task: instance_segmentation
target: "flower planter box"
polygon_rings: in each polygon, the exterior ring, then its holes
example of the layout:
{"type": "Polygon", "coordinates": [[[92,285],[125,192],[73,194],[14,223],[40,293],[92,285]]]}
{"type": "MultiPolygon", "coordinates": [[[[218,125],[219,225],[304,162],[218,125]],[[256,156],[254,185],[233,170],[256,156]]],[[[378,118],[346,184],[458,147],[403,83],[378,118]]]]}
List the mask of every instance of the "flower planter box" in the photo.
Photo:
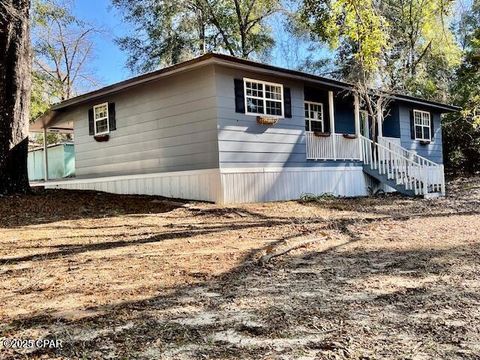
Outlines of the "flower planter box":
{"type": "Polygon", "coordinates": [[[314,136],[319,137],[329,137],[331,134],[328,132],[322,132],[314,131],[314,136]]]}
{"type": "Polygon", "coordinates": [[[343,134],[343,137],[347,139],[356,139],[357,137],[356,135],[352,134],[343,134]]]}
{"type": "Polygon", "coordinates": [[[275,125],[278,121],[280,119],[272,117],[258,116],[257,119],[257,123],[263,125],[275,125]]]}
{"type": "Polygon", "coordinates": [[[107,134],[103,134],[105,135],[98,135],[94,136],[94,139],[98,142],[107,142],[109,139],[109,135],[107,134]]]}

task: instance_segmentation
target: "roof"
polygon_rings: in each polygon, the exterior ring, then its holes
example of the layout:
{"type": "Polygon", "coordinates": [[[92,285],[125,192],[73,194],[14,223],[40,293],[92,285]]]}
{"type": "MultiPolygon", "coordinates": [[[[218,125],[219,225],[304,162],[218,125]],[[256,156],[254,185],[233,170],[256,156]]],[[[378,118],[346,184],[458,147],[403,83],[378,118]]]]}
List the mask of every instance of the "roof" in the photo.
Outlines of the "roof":
{"type": "MultiPolygon", "coordinates": [[[[163,77],[211,64],[219,64],[232,67],[264,72],[274,75],[282,76],[328,86],[334,88],[345,90],[352,89],[353,85],[350,83],[294,70],[279,67],[235,57],[229,55],[212,53],[206,54],[190,60],[125,80],[99,89],[67,100],[61,102],[52,106],[49,112],[35,121],[35,123],[39,122],[43,125],[47,125],[54,120],[52,112],[61,111],[75,105],[80,105],[95,99],[123,91],[136,86],[157,80],[163,77]]],[[[459,107],[405,95],[399,94],[391,94],[394,100],[410,102],[421,104],[439,109],[448,112],[459,111],[459,107]]],[[[36,128],[41,129],[43,127],[33,126],[36,128]]]]}

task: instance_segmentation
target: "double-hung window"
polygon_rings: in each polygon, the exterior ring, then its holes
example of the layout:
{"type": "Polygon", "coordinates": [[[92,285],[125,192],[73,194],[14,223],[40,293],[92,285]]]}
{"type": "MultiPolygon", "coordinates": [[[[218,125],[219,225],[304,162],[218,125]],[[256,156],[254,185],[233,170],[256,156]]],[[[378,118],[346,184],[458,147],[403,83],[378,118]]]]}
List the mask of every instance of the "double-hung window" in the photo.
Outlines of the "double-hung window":
{"type": "Polygon", "coordinates": [[[246,115],[265,115],[279,118],[284,116],[283,91],[283,85],[245,78],[244,81],[246,115]]]}
{"type": "Polygon", "coordinates": [[[323,107],[322,103],[311,102],[305,101],[304,105],[305,109],[305,127],[306,131],[324,132],[324,124],[323,107]]]}
{"type": "Polygon", "coordinates": [[[427,141],[431,141],[431,116],[429,112],[418,110],[414,110],[414,122],[415,140],[427,141]]]}
{"type": "Polygon", "coordinates": [[[108,103],[102,103],[104,104],[100,104],[93,107],[94,119],[94,125],[95,135],[109,134],[109,120],[108,107],[108,103]]]}

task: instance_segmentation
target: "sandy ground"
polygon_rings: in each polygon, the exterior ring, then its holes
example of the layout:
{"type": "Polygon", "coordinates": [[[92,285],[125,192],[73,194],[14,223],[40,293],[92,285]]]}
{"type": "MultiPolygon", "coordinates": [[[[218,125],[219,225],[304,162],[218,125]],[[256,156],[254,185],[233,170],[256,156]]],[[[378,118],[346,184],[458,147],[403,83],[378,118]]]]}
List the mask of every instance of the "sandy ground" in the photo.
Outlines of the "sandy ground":
{"type": "Polygon", "coordinates": [[[451,181],[447,199],[415,200],[394,196],[357,199],[322,199],[309,203],[287,202],[221,207],[207,203],[173,201],[152,197],[113,195],[91,192],[42,191],[30,196],[0,198],[0,358],[70,358],[207,359],[480,359],[480,178],[451,181]],[[2,348],[2,340],[15,339],[57,339],[63,341],[60,349],[38,348],[19,350],[2,348]]]}

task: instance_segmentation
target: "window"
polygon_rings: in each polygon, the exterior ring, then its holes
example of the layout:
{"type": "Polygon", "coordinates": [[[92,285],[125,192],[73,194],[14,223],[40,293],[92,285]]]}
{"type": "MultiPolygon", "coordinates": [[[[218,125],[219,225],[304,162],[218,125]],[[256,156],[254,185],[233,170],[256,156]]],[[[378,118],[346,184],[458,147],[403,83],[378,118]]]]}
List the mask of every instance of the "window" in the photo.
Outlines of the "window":
{"type": "Polygon", "coordinates": [[[431,120],[430,113],[425,111],[414,110],[414,122],[415,140],[430,141],[431,139],[431,120]]]}
{"type": "Polygon", "coordinates": [[[109,126],[108,107],[108,103],[98,105],[94,106],[93,110],[94,114],[94,125],[95,135],[100,135],[109,133],[109,126]]]}
{"type": "Polygon", "coordinates": [[[304,102],[305,112],[305,127],[306,131],[324,132],[323,103],[308,102],[304,102]]]}
{"type": "Polygon", "coordinates": [[[284,112],[283,97],[283,86],[280,84],[271,83],[249,79],[244,79],[245,99],[246,115],[266,115],[274,117],[283,117],[284,112]]]}

